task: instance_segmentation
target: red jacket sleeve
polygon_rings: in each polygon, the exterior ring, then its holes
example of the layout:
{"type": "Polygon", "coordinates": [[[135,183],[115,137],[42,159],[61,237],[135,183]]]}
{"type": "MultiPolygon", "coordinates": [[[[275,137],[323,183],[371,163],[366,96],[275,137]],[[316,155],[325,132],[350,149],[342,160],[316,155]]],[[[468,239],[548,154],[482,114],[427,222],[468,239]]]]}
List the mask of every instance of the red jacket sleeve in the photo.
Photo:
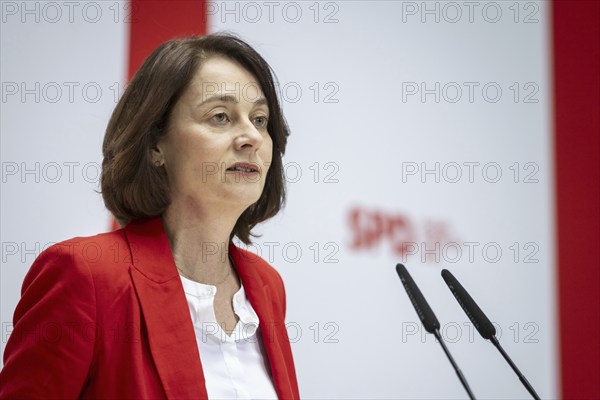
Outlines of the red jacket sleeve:
{"type": "Polygon", "coordinates": [[[22,296],[14,312],[13,329],[4,352],[4,367],[0,373],[0,398],[78,398],[85,385],[94,352],[96,307],[94,284],[89,267],[75,241],[58,244],[48,249],[37,258],[25,278],[22,289],[22,296]]]}

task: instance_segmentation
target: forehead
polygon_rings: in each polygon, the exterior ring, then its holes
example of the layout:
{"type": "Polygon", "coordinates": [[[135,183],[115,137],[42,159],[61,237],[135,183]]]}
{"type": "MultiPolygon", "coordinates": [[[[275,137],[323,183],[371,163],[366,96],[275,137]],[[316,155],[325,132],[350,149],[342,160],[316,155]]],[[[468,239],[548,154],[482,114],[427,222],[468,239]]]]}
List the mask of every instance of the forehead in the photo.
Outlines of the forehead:
{"type": "Polygon", "coordinates": [[[257,79],[248,71],[235,61],[221,56],[216,56],[210,58],[202,63],[196,72],[189,85],[188,93],[201,101],[203,101],[216,95],[229,96],[234,96],[239,102],[244,100],[252,102],[256,101],[264,96],[257,79]]]}

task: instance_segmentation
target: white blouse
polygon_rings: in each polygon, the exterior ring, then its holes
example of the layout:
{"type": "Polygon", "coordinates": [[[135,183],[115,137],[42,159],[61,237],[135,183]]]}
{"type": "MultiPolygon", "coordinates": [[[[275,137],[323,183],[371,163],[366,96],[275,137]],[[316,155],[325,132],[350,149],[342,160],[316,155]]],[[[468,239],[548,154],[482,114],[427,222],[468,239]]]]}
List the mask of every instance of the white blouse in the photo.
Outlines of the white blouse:
{"type": "Polygon", "coordinates": [[[199,283],[180,276],[186,296],[192,319],[206,383],[206,388],[210,399],[277,399],[277,395],[273,384],[266,354],[265,354],[259,329],[259,320],[257,315],[246,296],[242,285],[233,297],[233,309],[239,320],[230,337],[219,325],[216,320],[213,303],[217,290],[215,286],[199,283]]]}

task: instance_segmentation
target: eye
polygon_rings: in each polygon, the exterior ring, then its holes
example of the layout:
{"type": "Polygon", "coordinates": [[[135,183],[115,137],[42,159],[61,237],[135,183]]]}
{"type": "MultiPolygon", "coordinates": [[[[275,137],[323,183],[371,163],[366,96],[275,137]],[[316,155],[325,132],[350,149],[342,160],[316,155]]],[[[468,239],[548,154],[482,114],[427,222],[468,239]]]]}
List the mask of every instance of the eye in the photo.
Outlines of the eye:
{"type": "Polygon", "coordinates": [[[265,116],[258,116],[253,119],[254,126],[255,125],[258,129],[266,128],[268,123],[268,118],[265,116]]]}
{"type": "Polygon", "coordinates": [[[220,112],[216,114],[214,114],[211,118],[211,120],[217,124],[225,124],[231,121],[228,115],[224,112],[220,112]]]}

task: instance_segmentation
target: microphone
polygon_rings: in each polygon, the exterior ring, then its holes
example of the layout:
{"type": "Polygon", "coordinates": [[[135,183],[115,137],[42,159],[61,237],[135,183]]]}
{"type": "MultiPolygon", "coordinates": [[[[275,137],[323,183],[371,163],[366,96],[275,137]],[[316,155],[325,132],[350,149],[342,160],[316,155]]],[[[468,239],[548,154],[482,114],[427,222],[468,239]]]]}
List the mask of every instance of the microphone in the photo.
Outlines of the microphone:
{"type": "Polygon", "coordinates": [[[444,280],[462,308],[477,330],[484,339],[490,340],[499,351],[517,375],[524,386],[534,399],[539,400],[540,398],[531,385],[510,358],[501,346],[496,336],[496,331],[494,326],[485,314],[479,307],[469,294],[453,275],[448,270],[444,269],[441,273],[444,280]]]}
{"type": "Polygon", "coordinates": [[[396,270],[409,298],[413,305],[426,331],[433,334],[440,344],[453,367],[460,381],[467,392],[470,399],[474,400],[475,398],[465,378],[446,346],[439,332],[440,324],[432,310],[414,281],[403,264],[398,263],[396,267],[396,270]]]}

